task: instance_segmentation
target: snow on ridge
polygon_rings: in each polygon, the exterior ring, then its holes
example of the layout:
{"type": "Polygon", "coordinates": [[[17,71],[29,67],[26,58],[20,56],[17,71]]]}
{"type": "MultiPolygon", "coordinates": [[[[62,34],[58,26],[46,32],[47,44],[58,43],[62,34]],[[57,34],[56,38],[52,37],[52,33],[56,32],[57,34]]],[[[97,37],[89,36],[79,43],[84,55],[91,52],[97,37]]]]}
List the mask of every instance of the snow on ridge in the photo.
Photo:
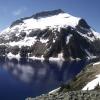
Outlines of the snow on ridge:
{"type": "Polygon", "coordinates": [[[98,84],[100,87],[100,74],[98,75],[96,75],[96,79],[95,79],[90,82],[85,86],[84,86],[82,90],[91,90],[95,89],[95,88],[98,84]]]}
{"type": "Polygon", "coordinates": [[[27,26],[27,29],[32,29],[37,28],[44,29],[48,26],[53,26],[51,27],[58,25],[62,26],[67,25],[69,25],[75,27],[77,25],[80,18],[75,17],[67,14],[65,12],[64,14],[60,14],[48,17],[44,18],[36,19],[31,18],[26,20],[24,20],[24,25],[27,26]]]}
{"type": "MultiPolygon", "coordinates": [[[[15,33],[16,33],[16,36],[20,34],[20,32],[26,32],[27,34],[27,36],[30,32],[30,30],[40,29],[41,30],[45,29],[49,27],[50,29],[57,28],[58,28],[58,30],[59,32],[62,27],[66,27],[70,26],[74,28],[78,25],[78,23],[81,18],[77,17],[75,17],[67,13],[58,13],[60,14],[44,17],[42,17],[38,19],[31,18],[27,19],[23,19],[23,23],[19,24],[16,25],[10,28],[10,27],[7,28],[0,33],[0,35],[5,34],[5,35],[3,36],[8,38],[8,34],[15,33]],[[16,32],[17,29],[17,34],[16,32]]],[[[97,31],[96,33],[92,28],[90,30],[92,31],[89,33],[87,34],[91,34],[91,32],[92,32],[97,39],[100,39],[100,35],[97,31]]],[[[95,39],[94,37],[90,37],[85,34],[82,34],[81,32],[77,32],[84,37],[90,39],[88,40],[94,41],[95,39]]]]}
{"type": "Polygon", "coordinates": [[[91,30],[96,38],[99,39],[100,39],[100,33],[97,32],[92,29],[91,30]]]}
{"type": "Polygon", "coordinates": [[[4,34],[6,31],[6,33],[9,32],[10,28],[9,27],[0,32],[0,35],[4,34]]]}
{"type": "Polygon", "coordinates": [[[90,37],[86,35],[88,34],[82,34],[81,32],[77,31],[80,35],[90,40],[90,41],[94,41],[95,39],[95,37],[90,37]]]}
{"type": "Polygon", "coordinates": [[[69,25],[68,26],[70,25],[74,27],[79,23],[77,22],[81,19],[80,18],[72,16],[66,13],[63,13],[56,15],[44,18],[36,19],[32,18],[23,20],[24,23],[22,23],[18,25],[13,26],[12,28],[8,28],[0,33],[2,34],[11,30],[14,30],[18,28],[21,30],[35,29],[38,28],[42,30],[43,29],[44,29],[49,26],[53,27],[57,25],[64,27],[62,26],[67,25],[65,26],[69,25]]]}
{"type": "Polygon", "coordinates": [[[1,34],[5,39],[9,39],[9,37],[11,33],[16,34],[17,37],[21,32],[26,32],[27,36],[30,32],[30,30],[33,30],[38,29],[43,30],[49,27],[50,29],[57,28],[58,28],[58,31],[60,31],[60,28],[63,27],[72,26],[74,29],[75,27],[78,23],[80,19],[80,18],[72,16],[72,15],[65,13],[61,13],[57,15],[50,16],[43,18],[36,19],[32,18],[26,19],[23,20],[23,23],[15,25],[16,26],[6,28],[6,29],[0,32],[0,36],[1,34]]]}

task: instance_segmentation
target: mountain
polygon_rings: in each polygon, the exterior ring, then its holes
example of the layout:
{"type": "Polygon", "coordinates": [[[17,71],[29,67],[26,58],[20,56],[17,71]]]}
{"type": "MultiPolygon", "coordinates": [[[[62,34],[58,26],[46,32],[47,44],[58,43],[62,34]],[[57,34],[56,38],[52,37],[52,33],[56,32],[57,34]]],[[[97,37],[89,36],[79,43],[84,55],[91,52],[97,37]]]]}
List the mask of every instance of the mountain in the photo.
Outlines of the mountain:
{"type": "Polygon", "coordinates": [[[33,15],[30,17],[22,18],[13,22],[7,29],[3,30],[0,34],[0,56],[16,57],[20,58],[19,57],[27,58],[26,57],[41,59],[54,59],[67,60],[80,58],[81,59],[90,57],[88,58],[90,58],[99,56],[100,52],[100,34],[92,29],[83,18],[75,17],[67,13],[66,13],[60,9],[57,10],[41,12],[33,15]]]}

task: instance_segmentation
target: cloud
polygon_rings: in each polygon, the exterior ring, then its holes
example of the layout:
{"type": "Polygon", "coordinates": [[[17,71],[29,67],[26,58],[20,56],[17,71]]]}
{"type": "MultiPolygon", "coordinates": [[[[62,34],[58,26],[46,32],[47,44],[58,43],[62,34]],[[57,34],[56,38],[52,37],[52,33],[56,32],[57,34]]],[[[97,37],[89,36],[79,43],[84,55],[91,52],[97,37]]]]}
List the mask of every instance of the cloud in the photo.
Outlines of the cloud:
{"type": "Polygon", "coordinates": [[[13,15],[17,16],[21,14],[22,13],[22,9],[21,11],[20,9],[15,11],[14,10],[13,15]]]}
{"type": "Polygon", "coordinates": [[[18,9],[12,12],[12,13],[14,16],[18,16],[25,12],[27,9],[28,8],[24,7],[19,9],[18,9]]]}

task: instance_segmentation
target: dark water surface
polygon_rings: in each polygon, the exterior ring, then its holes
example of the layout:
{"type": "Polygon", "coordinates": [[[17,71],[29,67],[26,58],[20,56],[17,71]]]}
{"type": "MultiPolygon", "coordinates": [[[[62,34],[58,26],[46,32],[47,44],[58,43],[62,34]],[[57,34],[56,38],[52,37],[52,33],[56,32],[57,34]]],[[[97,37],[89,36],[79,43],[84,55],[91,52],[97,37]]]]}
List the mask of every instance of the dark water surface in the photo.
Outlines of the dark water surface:
{"type": "Polygon", "coordinates": [[[88,63],[86,60],[77,61],[67,62],[58,62],[38,61],[34,60],[34,61],[30,59],[26,60],[27,59],[22,59],[19,61],[15,59],[9,60],[10,59],[6,59],[6,60],[2,58],[1,60],[0,58],[0,100],[25,100],[25,98],[30,97],[34,97],[40,95],[44,93],[46,93],[58,87],[62,84],[66,82],[70,79],[74,77],[77,73],[79,73],[82,68],[88,63]]]}

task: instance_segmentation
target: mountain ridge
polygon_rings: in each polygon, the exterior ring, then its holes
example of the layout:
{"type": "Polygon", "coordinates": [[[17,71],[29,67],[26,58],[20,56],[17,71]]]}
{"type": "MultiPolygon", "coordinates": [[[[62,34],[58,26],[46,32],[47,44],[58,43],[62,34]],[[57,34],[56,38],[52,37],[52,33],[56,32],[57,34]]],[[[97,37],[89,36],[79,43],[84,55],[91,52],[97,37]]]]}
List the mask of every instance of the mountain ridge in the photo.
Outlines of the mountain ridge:
{"type": "Polygon", "coordinates": [[[45,11],[33,14],[32,16],[28,17],[22,18],[13,22],[10,27],[14,26],[16,23],[23,23],[23,19],[24,20],[31,18],[38,19],[42,17],[46,17],[50,16],[48,17],[62,13],[65,13],[63,10],[59,9],[56,10],[50,11],[45,11]]]}

